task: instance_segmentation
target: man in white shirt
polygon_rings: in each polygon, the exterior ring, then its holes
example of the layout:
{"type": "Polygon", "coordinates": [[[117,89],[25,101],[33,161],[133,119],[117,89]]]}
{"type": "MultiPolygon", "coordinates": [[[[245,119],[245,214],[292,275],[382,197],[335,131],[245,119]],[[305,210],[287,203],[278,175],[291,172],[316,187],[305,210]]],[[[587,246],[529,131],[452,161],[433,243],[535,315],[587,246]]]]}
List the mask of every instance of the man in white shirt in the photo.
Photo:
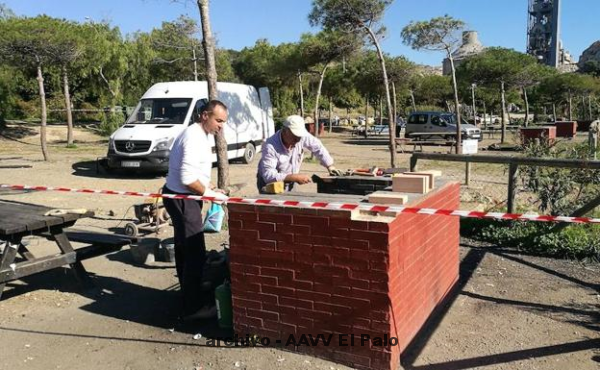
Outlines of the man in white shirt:
{"type": "MultiPolygon", "coordinates": [[[[163,193],[168,194],[180,194],[201,195],[223,200],[227,198],[220,190],[215,191],[210,181],[212,164],[212,146],[209,140],[209,135],[215,135],[220,131],[227,120],[228,114],[227,108],[221,101],[213,100],[204,106],[196,123],[192,124],[184,130],[175,141],[169,159],[169,169],[163,193]]],[[[191,319],[209,318],[215,316],[214,295],[202,293],[202,280],[203,268],[206,258],[206,251],[203,228],[202,212],[202,201],[164,198],[164,204],[172,220],[174,231],[175,257],[177,274],[183,294],[183,312],[184,318],[191,319]]]]}

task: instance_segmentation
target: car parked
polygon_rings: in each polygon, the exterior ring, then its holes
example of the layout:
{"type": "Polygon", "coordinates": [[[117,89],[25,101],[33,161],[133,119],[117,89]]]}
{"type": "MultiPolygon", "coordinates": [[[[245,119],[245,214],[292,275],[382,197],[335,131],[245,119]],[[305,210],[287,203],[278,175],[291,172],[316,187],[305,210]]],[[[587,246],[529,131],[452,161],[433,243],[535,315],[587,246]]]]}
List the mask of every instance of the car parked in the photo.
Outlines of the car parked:
{"type": "MultiPolygon", "coordinates": [[[[456,133],[456,118],[455,114],[447,112],[424,111],[412,112],[407,121],[405,131],[405,137],[410,138],[413,133],[441,133],[438,136],[442,138],[448,138],[452,136],[451,134],[456,133]]],[[[474,125],[469,123],[463,119],[461,125],[461,135],[462,139],[473,139],[482,140],[481,130],[474,125]]]]}

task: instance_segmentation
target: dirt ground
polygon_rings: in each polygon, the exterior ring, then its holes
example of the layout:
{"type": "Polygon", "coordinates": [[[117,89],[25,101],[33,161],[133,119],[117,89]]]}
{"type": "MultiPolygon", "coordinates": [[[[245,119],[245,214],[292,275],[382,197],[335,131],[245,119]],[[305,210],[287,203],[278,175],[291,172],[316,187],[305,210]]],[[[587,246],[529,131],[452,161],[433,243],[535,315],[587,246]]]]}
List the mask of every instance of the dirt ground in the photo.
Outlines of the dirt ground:
{"type": "MultiPolygon", "coordinates": [[[[85,261],[84,265],[93,276],[97,290],[83,291],[67,268],[60,268],[8,284],[0,302],[0,370],[83,369],[347,369],[338,364],[273,348],[214,348],[206,345],[206,336],[219,335],[214,321],[192,324],[180,322],[178,291],[173,264],[148,261],[137,263],[128,247],[121,251],[85,261]]],[[[598,369],[600,361],[600,264],[529,257],[501,247],[486,246],[463,240],[461,247],[461,277],[458,291],[442,314],[420,333],[417,340],[403,359],[404,369],[598,369]]],[[[11,125],[0,138],[0,183],[157,192],[165,178],[149,176],[116,176],[95,172],[95,160],[106,153],[106,140],[84,130],[76,131],[77,149],[64,149],[65,127],[50,126],[50,162],[43,161],[35,128],[11,125]]],[[[132,206],[141,202],[141,198],[50,192],[25,192],[0,190],[0,198],[63,208],[85,208],[95,211],[95,217],[79,220],[75,226],[91,230],[122,232],[124,224],[134,218],[132,206]]],[[[388,166],[389,158],[384,139],[367,140],[352,138],[349,133],[339,133],[323,139],[341,169],[375,165],[388,166]]],[[[254,176],[257,166],[232,163],[230,168],[231,184],[245,183],[237,195],[255,196],[254,176]]],[[[56,252],[48,242],[29,237],[30,250],[35,253],[56,252]]],[[[225,231],[208,237],[209,248],[220,249],[219,244],[228,239],[225,231]]],[[[171,228],[164,228],[159,235],[147,235],[146,242],[151,243],[171,235],[171,228]]],[[[310,161],[302,168],[309,173],[325,174],[324,168],[310,161]]],[[[410,153],[400,154],[400,166],[407,166],[410,153]]],[[[316,186],[307,184],[301,191],[315,190],[316,186]]]]}

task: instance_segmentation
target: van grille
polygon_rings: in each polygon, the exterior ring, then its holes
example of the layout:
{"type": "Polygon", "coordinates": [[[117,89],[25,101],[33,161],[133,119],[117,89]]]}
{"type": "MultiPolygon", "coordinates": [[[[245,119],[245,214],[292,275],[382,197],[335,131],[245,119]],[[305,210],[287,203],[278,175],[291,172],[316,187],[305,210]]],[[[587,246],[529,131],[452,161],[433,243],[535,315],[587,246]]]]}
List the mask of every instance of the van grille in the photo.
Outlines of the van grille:
{"type": "Polygon", "coordinates": [[[149,151],[151,145],[151,141],[129,140],[115,140],[115,146],[117,151],[125,153],[140,153],[149,151]]]}

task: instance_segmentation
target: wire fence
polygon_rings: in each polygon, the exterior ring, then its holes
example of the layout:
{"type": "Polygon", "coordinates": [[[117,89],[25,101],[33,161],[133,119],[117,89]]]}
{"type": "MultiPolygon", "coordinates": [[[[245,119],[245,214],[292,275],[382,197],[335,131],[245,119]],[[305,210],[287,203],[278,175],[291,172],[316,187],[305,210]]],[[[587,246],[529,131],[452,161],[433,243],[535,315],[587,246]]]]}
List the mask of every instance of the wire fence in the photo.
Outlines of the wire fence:
{"type": "Polygon", "coordinates": [[[430,153],[414,153],[411,158],[411,167],[418,170],[443,169],[443,176],[449,180],[461,183],[461,209],[488,211],[494,209],[505,209],[509,212],[528,212],[545,213],[549,211],[573,211],[588,200],[596,198],[600,193],[600,161],[592,160],[531,158],[522,156],[492,155],[461,155],[430,153]]]}

